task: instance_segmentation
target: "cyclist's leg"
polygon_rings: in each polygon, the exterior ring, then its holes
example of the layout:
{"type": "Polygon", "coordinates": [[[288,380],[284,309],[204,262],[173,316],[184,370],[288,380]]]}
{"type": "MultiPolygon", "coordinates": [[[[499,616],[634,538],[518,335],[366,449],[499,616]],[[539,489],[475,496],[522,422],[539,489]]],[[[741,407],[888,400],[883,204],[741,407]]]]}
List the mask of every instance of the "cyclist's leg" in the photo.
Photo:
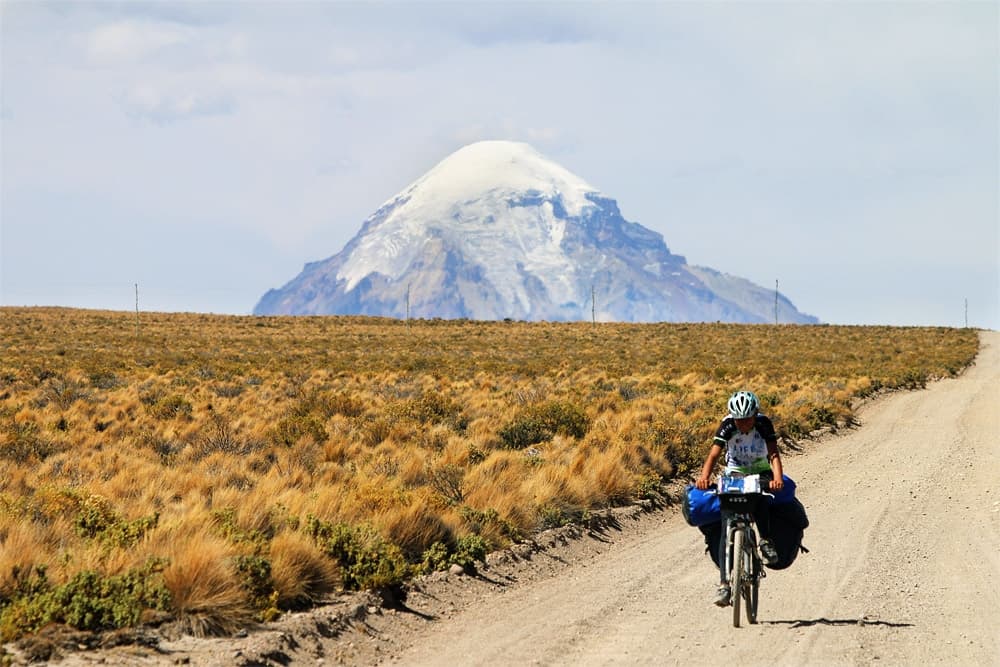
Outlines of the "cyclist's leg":
{"type": "Polygon", "coordinates": [[[761,540],[770,539],[771,535],[770,528],[770,518],[769,505],[765,500],[759,503],[757,508],[753,515],[759,537],[761,540]]]}
{"type": "Polygon", "coordinates": [[[769,505],[764,499],[758,505],[754,513],[754,519],[759,537],[760,554],[763,561],[766,565],[774,565],[778,563],[780,558],[772,539],[769,505]]]}
{"type": "Polygon", "coordinates": [[[714,604],[720,607],[730,606],[731,602],[731,591],[729,583],[729,572],[727,566],[728,536],[729,519],[726,513],[723,511],[718,549],[718,562],[720,574],[720,584],[716,592],[714,604]]]}
{"type": "MultiPolygon", "coordinates": [[[[770,516],[768,499],[762,498],[758,504],[754,515],[754,519],[760,540],[770,539],[771,535],[770,528],[770,516]]],[[[760,475],[762,485],[766,488],[769,483],[774,478],[773,473],[765,472],[760,475]]]]}

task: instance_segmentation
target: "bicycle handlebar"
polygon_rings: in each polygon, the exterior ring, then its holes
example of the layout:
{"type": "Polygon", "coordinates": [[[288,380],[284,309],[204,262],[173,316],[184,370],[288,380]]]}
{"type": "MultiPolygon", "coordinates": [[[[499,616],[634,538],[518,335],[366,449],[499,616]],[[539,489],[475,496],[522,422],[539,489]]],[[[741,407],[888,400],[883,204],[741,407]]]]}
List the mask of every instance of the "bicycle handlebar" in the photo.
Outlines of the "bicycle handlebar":
{"type": "Polygon", "coordinates": [[[750,492],[722,493],[720,494],[717,487],[712,486],[705,490],[707,493],[715,495],[744,495],[748,496],[759,495],[774,498],[776,495],[768,491],[750,492]]]}

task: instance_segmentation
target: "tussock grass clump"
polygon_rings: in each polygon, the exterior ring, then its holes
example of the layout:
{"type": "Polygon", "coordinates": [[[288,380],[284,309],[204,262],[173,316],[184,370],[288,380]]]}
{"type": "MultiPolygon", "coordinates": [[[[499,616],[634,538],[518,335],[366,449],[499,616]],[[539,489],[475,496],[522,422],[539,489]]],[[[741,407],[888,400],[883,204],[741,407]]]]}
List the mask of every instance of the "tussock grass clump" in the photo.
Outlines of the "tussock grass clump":
{"type": "Polygon", "coordinates": [[[327,598],[330,594],[343,587],[343,582],[339,567],[320,549],[316,542],[303,533],[291,531],[282,531],[270,542],[269,555],[271,566],[271,578],[278,608],[284,610],[294,610],[307,608],[313,604],[327,598]]]}
{"type": "Polygon", "coordinates": [[[582,519],[593,510],[656,495],[663,481],[697,471],[732,390],[756,390],[786,444],[823,430],[851,427],[856,401],[890,390],[921,388],[934,378],[957,375],[973,361],[978,345],[976,331],[940,328],[733,325],[723,324],[626,324],[411,321],[356,317],[251,317],[142,313],[137,334],[135,314],[43,308],[0,308],[0,634],[11,639],[36,631],[43,622],[95,629],[138,623],[151,614],[168,616],[193,635],[227,633],[348,590],[398,585],[414,574],[459,564],[470,568],[488,552],[544,528],[582,519]]]}
{"type": "Polygon", "coordinates": [[[233,562],[238,553],[235,548],[206,529],[178,531],[165,551],[167,564],[163,571],[164,584],[170,595],[170,608],[183,630],[195,636],[228,634],[245,627],[256,618],[245,587],[238,578],[233,562]]]}

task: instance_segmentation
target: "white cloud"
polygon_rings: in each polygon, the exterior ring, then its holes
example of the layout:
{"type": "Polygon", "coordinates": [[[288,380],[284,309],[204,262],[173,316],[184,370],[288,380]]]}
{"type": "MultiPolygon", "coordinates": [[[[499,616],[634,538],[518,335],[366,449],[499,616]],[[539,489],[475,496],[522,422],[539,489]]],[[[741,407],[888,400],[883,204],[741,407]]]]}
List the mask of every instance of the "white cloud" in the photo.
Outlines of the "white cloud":
{"type": "Polygon", "coordinates": [[[457,127],[447,138],[452,140],[459,146],[490,139],[507,139],[521,141],[540,146],[552,146],[558,143],[562,134],[558,128],[552,127],[536,127],[525,125],[509,117],[485,122],[481,122],[457,127]]]}
{"type": "Polygon", "coordinates": [[[180,45],[191,40],[195,32],[190,27],[172,24],[132,20],[123,20],[97,27],[90,32],[87,38],[87,54],[94,63],[105,66],[134,62],[142,59],[166,47],[180,45]]]}
{"type": "Polygon", "coordinates": [[[127,114],[134,117],[147,119],[156,123],[167,123],[187,118],[231,114],[235,112],[237,107],[235,100],[226,94],[206,94],[189,90],[185,91],[170,92],[149,83],[135,85],[124,93],[121,99],[121,103],[127,114]]]}

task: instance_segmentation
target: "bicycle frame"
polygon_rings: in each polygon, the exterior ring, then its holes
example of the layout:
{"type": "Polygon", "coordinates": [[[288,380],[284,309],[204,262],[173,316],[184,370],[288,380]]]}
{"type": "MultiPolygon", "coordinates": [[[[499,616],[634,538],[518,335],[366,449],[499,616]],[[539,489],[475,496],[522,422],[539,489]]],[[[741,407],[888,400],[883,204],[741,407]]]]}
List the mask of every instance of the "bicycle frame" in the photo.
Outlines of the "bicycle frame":
{"type": "Polygon", "coordinates": [[[756,548],[757,540],[752,517],[745,514],[732,514],[727,521],[727,533],[726,568],[729,573],[729,580],[732,592],[733,623],[734,627],[740,627],[741,603],[745,603],[745,613],[749,624],[757,623],[757,611],[759,596],[759,584],[765,573],[756,548]]]}
{"type": "Polygon", "coordinates": [[[759,595],[759,584],[765,573],[762,562],[757,552],[757,537],[754,527],[753,512],[759,502],[764,502],[773,495],[760,490],[760,475],[740,476],[723,475],[719,479],[717,492],[726,525],[726,550],[720,557],[725,558],[725,565],[732,593],[733,627],[740,627],[740,612],[741,602],[746,602],[745,613],[750,624],[756,624],[759,595]]]}

